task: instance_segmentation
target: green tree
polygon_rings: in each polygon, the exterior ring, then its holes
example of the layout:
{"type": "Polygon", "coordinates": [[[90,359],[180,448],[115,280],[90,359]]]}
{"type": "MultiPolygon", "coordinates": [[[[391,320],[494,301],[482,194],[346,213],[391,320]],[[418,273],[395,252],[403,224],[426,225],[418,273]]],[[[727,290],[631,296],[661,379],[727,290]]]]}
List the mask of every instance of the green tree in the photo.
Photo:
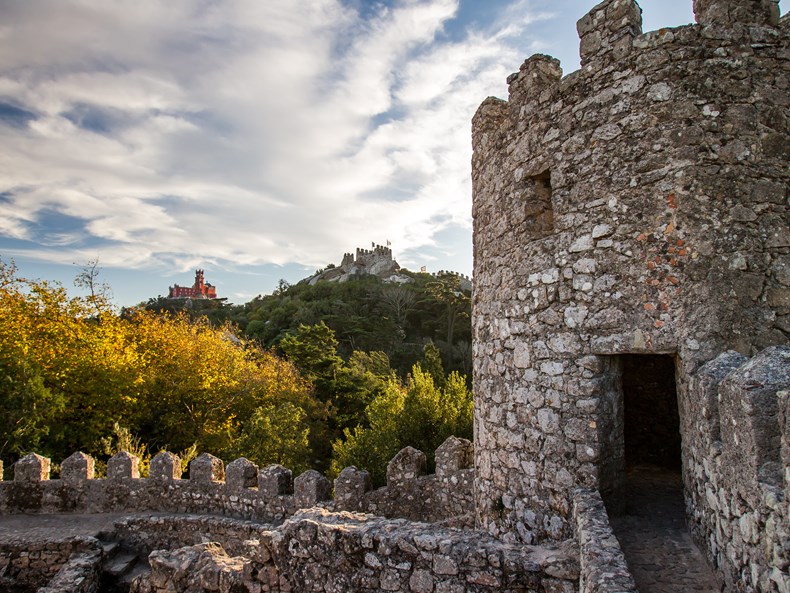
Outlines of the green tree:
{"type": "Polygon", "coordinates": [[[367,407],[366,414],[369,421],[369,427],[358,426],[352,429],[346,427],[342,439],[337,439],[333,444],[333,453],[331,465],[331,473],[336,476],[346,467],[353,465],[368,470],[371,474],[374,485],[379,486],[386,482],[386,463],[402,448],[399,436],[399,418],[403,411],[406,391],[396,378],[391,378],[387,383],[385,389],[367,407]]]}
{"type": "Polygon", "coordinates": [[[459,278],[449,274],[438,277],[401,270],[411,281],[401,285],[389,284],[374,276],[364,276],[341,283],[321,281],[314,284],[302,283],[278,288],[273,294],[257,297],[244,305],[233,308],[229,315],[244,331],[245,335],[267,347],[278,347],[285,336],[296,334],[300,325],[312,326],[322,322],[333,331],[337,341],[336,354],[347,361],[354,351],[378,351],[386,354],[393,369],[403,378],[410,372],[411,366],[422,358],[423,345],[430,339],[442,349],[446,369],[468,371],[471,361],[468,349],[455,347],[461,342],[471,343],[470,303],[469,292],[461,291],[459,278]],[[448,313],[448,306],[437,284],[448,283],[456,287],[461,296],[451,293],[459,308],[448,313]]]}
{"type": "Polygon", "coordinates": [[[429,294],[437,301],[443,305],[446,328],[446,335],[445,340],[447,361],[448,367],[452,365],[453,348],[456,324],[462,319],[469,319],[470,304],[471,300],[469,295],[460,289],[460,278],[453,274],[443,274],[437,281],[426,284],[426,288],[429,294]]]}
{"type": "Polygon", "coordinates": [[[422,370],[430,375],[435,385],[441,388],[445,385],[446,381],[444,368],[442,363],[440,350],[431,342],[427,342],[423,349],[423,360],[419,363],[422,370]]]}
{"type": "Polygon", "coordinates": [[[238,453],[261,465],[276,463],[283,465],[298,473],[311,468],[311,454],[309,438],[310,429],[306,411],[288,401],[268,403],[256,409],[240,436],[236,446],[238,453]]]}
{"type": "Polygon", "coordinates": [[[63,398],[46,388],[41,375],[34,362],[28,358],[15,358],[4,351],[0,356],[0,459],[8,461],[30,451],[38,451],[45,454],[50,454],[50,447],[43,443],[65,408],[63,398]]]}
{"type": "Polygon", "coordinates": [[[443,389],[436,386],[431,375],[416,364],[405,385],[392,376],[384,389],[371,403],[366,410],[369,421],[369,427],[358,426],[344,431],[344,439],[336,440],[333,446],[332,472],[337,474],[346,466],[353,465],[369,470],[375,484],[380,485],[385,481],[387,463],[402,447],[411,446],[423,450],[432,466],[435,449],[451,435],[467,438],[472,437],[472,394],[467,388],[465,379],[457,373],[451,373],[443,389]]]}
{"type": "Polygon", "coordinates": [[[295,364],[305,377],[315,382],[319,396],[324,400],[329,399],[332,383],[338,370],[342,365],[343,361],[337,354],[338,343],[333,331],[322,321],[314,325],[309,326],[302,324],[295,333],[285,336],[280,343],[280,347],[291,362],[295,364]]]}

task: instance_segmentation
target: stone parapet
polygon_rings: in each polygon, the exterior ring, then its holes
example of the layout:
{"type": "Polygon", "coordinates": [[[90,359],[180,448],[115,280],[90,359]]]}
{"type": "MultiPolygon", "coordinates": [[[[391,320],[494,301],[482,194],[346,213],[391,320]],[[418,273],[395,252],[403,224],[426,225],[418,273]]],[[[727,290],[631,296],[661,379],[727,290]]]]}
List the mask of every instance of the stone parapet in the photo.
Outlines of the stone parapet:
{"type": "Polygon", "coordinates": [[[790,527],[789,494],[790,441],[787,424],[787,388],[790,384],[790,346],[769,348],[750,359],[728,352],[702,366],[692,378],[689,396],[690,401],[705,402],[718,401],[718,410],[697,420],[701,426],[698,433],[691,433],[684,447],[688,451],[684,479],[688,493],[690,515],[689,520],[693,535],[732,590],[759,591],[790,590],[790,578],[785,570],[790,563],[790,527]],[[710,442],[709,435],[716,435],[715,429],[720,429],[719,436],[710,442]]]}
{"type": "Polygon", "coordinates": [[[334,492],[337,508],[349,511],[362,511],[365,506],[365,498],[367,494],[371,489],[371,477],[368,471],[358,469],[352,466],[342,470],[334,482],[334,492]]]}
{"type": "Polygon", "coordinates": [[[140,519],[116,525],[116,533],[126,541],[147,541],[145,549],[160,549],[150,555],[152,574],[136,585],[138,591],[149,593],[184,590],[193,583],[217,583],[217,577],[244,590],[278,593],[309,591],[320,593],[356,593],[382,591],[408,591],[415,593],[462,591],[513,593],[528,591],[574,593],[579,574],[577,552],[573,546],[514,546],[505,544],[483,533],[443,529],[424,524],[349,513],[335,513],[315,509],[299,513],[279,526],[269,529],[249,523],[235,525],[228,519],[221,525],[212,525],[212,519],[191,518],[181,523],[179,518],[140,519]],[[195,540],[204,532],[216,543],[206,544],[195,540]],[[160,534],[169,534],[168,540],[162,540],[160,534]]]}
{"type": "Polygon", "coordinates": [[[61,479],[70,483],[78,483],[82,481],[94,478],[95,472],[95,463],[92,457],[81,452],[76,452],[61,463],[61,479]]]}
{"type": "Polygon", "coordinates": [[[637,593],[636,585],[628,567],[620,545],[610,525],[606,508],[599,492],[595,490],[578,489],[574,492],[573,507],[575,534],[580,550],[580,568],[579,593],[637,593]]]}
{"type": "Polygon", "coordinates": [[[582,68],[593,60],[621,60],[631,53],[634,38],[642,33],[642,25],[641,10],[638,4],[633,0],[606,0],[596,6],[577,23],[577,29],[580,39],[580,55],[582,68]]]}
{"type": "Polygon", "coordinates": [[[121,451],[109,459],[107,463],[107,478],[112,480],[133,479],[137,479],[140,477],[139,472],[139,458],[130,453],[125,451],[121,451]]]}
{"type": "Polygon", "coordinates": [[[165,481],[180,480],[182,472],[180,458],[171,452],[163,451],[156,454],[151,460],[150,465],[149,475],[151,479],[165,481]]]}
{"type": "Polygon", "coordinates": [[[189,469],[190,479],[198,483],[208,484],[217,482],[221,482],[225,480],[225,476],[224,463],[218,458],[207,453],[203,453],[190,463],[189,469]]]}
{"type": "Polygon", "coordinates": [[[51,464],[50,460],[34,453],[31,453],[22,458],[14,464],[14,481],[21,483],[31,483],[49,480],[51,464]]]}
{"type": "Polygon", "coordinates": [[[170,512],[225,515],[230,517],[280,522],[300,509],[319,506],[331,509],[373,512],[389,517],[402,517],[430,522],[451,521],[460,526],[470,526],[473,506],[472,493],[474,474],[470,441],[451,437],[437,451],[437,474],[425,475],[425,454],[409,447],[401,451],[390,464],[388,486],[371,492],[369,473],[353,468],[346,468],[335,481],[335,499],[330,481],[315,470],[309,470],[294,479],[291,471],[279,465],[271,465],[259,470],[256,464],[244,458],[237,459],[225,467],[220,459],[205,453],[190,463],[189,478],[182,479],[180,459],[170,452],[161,452],[152,459],[149,478],[139,478],[137,458],[126,452],[120,452],[108,461],[108,478],[94,479],[92,457],[77,452],[62,463],[61,479],[49,479],[50,460],[32,453],[15,464],[15,480],[0,482],[0,514],[37,513],[170,512]]]}

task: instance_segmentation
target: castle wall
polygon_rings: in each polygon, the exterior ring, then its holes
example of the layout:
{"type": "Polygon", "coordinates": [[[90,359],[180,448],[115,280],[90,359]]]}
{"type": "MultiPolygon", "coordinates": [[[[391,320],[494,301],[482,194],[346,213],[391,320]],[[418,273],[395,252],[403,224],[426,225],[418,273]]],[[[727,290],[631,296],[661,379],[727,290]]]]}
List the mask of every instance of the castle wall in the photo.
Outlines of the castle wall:
{"type": "Polygon", "coordinates": [[[574,492],[573,503],[573,513],[575,532],[580,551],[580,566],[579,593],[637,593],[636,584],[631,574],[619,543],[611,527],[605,505],[598,491],[580,488],[574,492]]]}
{"type": "Polygon", "coordinates": [[[790,515],[788,511],[790,496],[790,397],[790,347],[773,347],[748,360],[736,352],[725,352],[702,366],[691,378],[686,419],[688,427],[684,450],[686,457],[684,481],[687,487],[686,498],[691,531],[723,578],[729,589],[735,591],[790,591],[790,576],[787,571],[790,561],[790,515]]]}
{"type": "Polygon", "coordinates": [[[391,248],[380,245],[374,245],[373,249],[356,248],[356,255],[349,253],[345,253],[339,267],[330,267],[305,280],[312,285],[320,281],[344,282],[354,277],[365,275],[375,275],[385,279],[397,274],[400,267],[393,258],[391,248]]]}
{"type": "Polygon", "coordinates": [[[473,446],[468,440],[450,436],[435,452],[436,474],[426,475],[426,457],[424,453],[411,447],[404,448],[387,465],[387,486],[370,492],[370,477],[368,472],[352,467],[344,469],[335,481],[334,498],[334,509],[366,512],[390,518],[404,518],[416,521],[426,521],[461,528],[474,528],[474,491],[473,446]]]}
{"type": "Polygon", "coordinates": [[[701,365],[726,349],[752,354],[768,346],[789,342],[790,230],[787,207],[789,74],[787,20],[777,27],[774,2],[697,1],[695,8],[702,24],[641,34],[641,10],[632,0],[606,0],[579,21],[582,69],[563,78],[557,60],[537,54],[509,78],[509,101],[487,98],[473,119],[473,198],[475,274],[473,305],[477,522],[493,534],[527,542],[571,536],[571,490],[578,485],[607,493],[617,489],[624,468],[620,353],[673,355],[684,445],[689,437],[682,415],[690,408],[689,377],[701,365]]]}
{"type": "Polygon", "coordinates": [[[30,541],[19,538],[10,538],[0,542],[0,591],[36,590],[42,593],[87,593],[97,590],[99,579],[98,563],[101,558],[101,549],[96,539],[89,537],[73,538],[75,537],[30,541]]]}
{"type": "Polygon", "coordinates": [[[468,440],[451,437],[436,450],[436,474],[425,475],[425,454],[408,446],[388,464],[387,486],[372,491],[369,472],[352,467],[344,469],[334,482],[334,500],[330,481],[312,469],[294,478],[290,470],[279,465],[271,465],[261,469],[242,457],[226,466],[217,458],[205,453],[190,463],[189,479],[181,479],[181,461],[170,452],[161,452],[152,459],[149,478],[139,478],[137,458],[123,451],[109,460],[107,478],[95,479],[93,458],[77,452],[61,463],[61,479],[49,479],[51,461],[33,453],[14,464],[14,481],[0,481],[0,514],[39,513],[82,513],[155,512],[209,514],[279,523],[300,509],[321,506],[334,510],[350,510],[368,512],[391,518],[406,518],[417,521],[440,522],[459,527],[473,527],[473,488],[474,478],[472,445],[468,440]]]}
{"type": "MultiPolygon", "coordinates": [[[[260,530],[252,533],[246,525],[239,525],[239,534],[252,535],[254,539],[230,541],[228,550],[213,543],[153,552],[149,557],[152,569],[151,577],[135,586],[140,593],[162,593],[185,590],[194,583],[200,583],[205,590],[235,590],[229,585],[236,584],[240,590],[284,593],[294,591],[337,593],[396,591],[419,593],[462,591],[517,593],[525,591],[575,592],[579,571],[574,551],[551,547],[511,546],[483,534],[429,527],[423,524],[350,513],[334,514],[318,509],[299,513],[272,531],[260,530]],[[228,585],[226,589],[216,586],[218,572],[222,581],[228,585]]],[[[176,545],[179,532],[183,541],[194,539],[196,524],[166,517],[162,519],[171,535],[165,543],[176,545]]],[[[162,532],[156,522],[143,519],[135,523],[137,533],[150,532],[155,539],[162,532]]],[[[213,519],[203,519],[200,524],[214,537],[216,531],[210,524],[213,519]]]]}
{"type": "MultiPolygon", "coordinates": [[[[190,480],[180,480],[180,460],[166,451],[151,459],[150,478],[138,478],[136,457],[121,452],[108,462],[108,478],[93,480],[93,459],[77,452],[62,463],[60,480],[49,480],[50,460],[31,453],[14,465],[14,482],[0,482],[0,513],[117,512],[138,514],[118,519],[111,528],[102,528],[101,538],[148,557],[153,572],[138,578],[133,587],[139,593],[154,593],[191,590],[196,582],[206,591],[233,589],[276,592],[305,591],[336,593],[387,591],[433,592],[438,591],[521,592],[527,590],[575,593],[579,574],[578,549],[571,543],[538,547],[507,544],[478,531],[449,527],[471,527],[473,493],[472,444],[453,436],[436,450],[436,474],[425,476],[425,454],[407,446],[387,466],[387,486],[371,492],[369,473],[350,466],[334,482],[334,500],[329,500],[329,482],[312,469],[293,480],[288,470],[275,464],[260,470],[247,460],[236,460],[225,467],[219,459],[205,454],[190,462],[190,480]]],[[[60,580],[71,584],[78,569],[94,577],[106,562],[100,554],[89,563],[71,548],[63,549],[49,540],[39,543],[22,539],[0,544],[0,567],[8,565],[6,585],[47,584],[55,591],[60,580]]]]}

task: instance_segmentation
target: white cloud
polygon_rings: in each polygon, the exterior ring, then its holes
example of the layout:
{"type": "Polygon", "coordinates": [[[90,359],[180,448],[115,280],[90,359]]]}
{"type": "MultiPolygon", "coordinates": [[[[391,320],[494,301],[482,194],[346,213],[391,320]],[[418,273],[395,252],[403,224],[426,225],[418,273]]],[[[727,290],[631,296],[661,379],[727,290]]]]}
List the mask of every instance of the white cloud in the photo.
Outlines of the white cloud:
{"type": "Polygon", "coordinates": [[[436,234],[449,225],[470,226],[470,119],[481,99],[504,91],[504,79],[524,56],[511,46],[510,36],[523,30],[532,17],[525,7],[521,18],[450,40],[442,31],[458,12],[458,0],[401,0],[363,20],[357,12],[335,0],[250,0],[161,2],[153,0],[45,0],[4,5],[4,25],[0,25],[0,101],[36,115],[33,121],[0,129],[0,236],[36,240],[33,223],[56,212],[82,222],[83,231],[53,231],[40,239],[41,247],[16,251],[21,255],[59,262],[88,261],[100,249],[103,265],[134,267],[171,265],[186,269],[210,260],[249,264],[298,262],[319,267],[353,247],[388,238],[402,251],[434,243],[436,234]]]}

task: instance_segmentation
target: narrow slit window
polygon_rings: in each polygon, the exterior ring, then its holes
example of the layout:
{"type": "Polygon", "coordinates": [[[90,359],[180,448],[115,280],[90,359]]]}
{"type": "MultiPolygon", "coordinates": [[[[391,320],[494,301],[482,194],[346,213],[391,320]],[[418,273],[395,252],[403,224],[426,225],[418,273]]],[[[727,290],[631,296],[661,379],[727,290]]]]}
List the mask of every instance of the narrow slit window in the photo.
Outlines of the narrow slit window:
{"type": "Polygon", "coordinates": [[[554,215],[552,203],[552,191],[550,170],[546,170],[536,175],[527,177],[524,192],[524,234],[528,240],[540,239],[554,233],[554,215]]]}

